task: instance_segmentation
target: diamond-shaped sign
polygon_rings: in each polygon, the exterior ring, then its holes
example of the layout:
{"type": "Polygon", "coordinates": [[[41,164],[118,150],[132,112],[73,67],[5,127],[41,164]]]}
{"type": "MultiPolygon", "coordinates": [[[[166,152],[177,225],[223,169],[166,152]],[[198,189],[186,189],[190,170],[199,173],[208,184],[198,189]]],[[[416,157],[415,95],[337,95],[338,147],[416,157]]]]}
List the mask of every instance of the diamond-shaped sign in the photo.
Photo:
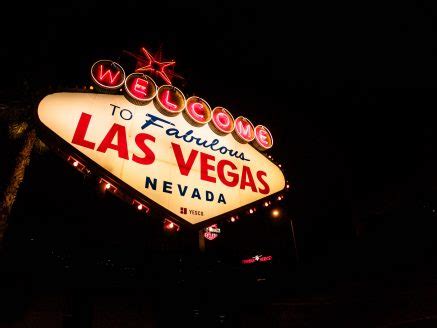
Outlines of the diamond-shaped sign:
{"type": "Polygon", "coordinates": [[[64,149],[99,168],[101,175],[115,181],[119,188],[137,194],[148,204],[159,205],[170,212],[172,216],[194,225],[201,224],[277,193],[285,188],[286,182],[281,169],[249,143],[244,143],[232,134],[220,135],[209,124],[199,125],[187,119],[186,114],[179,111],[174,113],[164,112],[157,102],[152,101],[145,105],[136,105],[122,95],[87,93],[57,93],[46,96],[40,103],[38,109],[38,117],[43,127],[48,128],[59,140],[59,145],[65,145],[64,149]]]}

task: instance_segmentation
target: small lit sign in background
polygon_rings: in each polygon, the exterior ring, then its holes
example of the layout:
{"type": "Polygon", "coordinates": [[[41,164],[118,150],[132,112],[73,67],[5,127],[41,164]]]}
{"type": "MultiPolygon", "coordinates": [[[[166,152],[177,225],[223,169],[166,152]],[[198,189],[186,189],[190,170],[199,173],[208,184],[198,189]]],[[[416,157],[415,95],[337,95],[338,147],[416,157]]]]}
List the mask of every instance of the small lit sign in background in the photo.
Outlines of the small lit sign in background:
{"type": "Polygon", "coordinates": [[[254,257],[248,258],[242,260],[241,263],[245,265],[250,264],[256,263],[260,263],[271,262],[273,258],[271,255],[255,255],[254,257]]]}

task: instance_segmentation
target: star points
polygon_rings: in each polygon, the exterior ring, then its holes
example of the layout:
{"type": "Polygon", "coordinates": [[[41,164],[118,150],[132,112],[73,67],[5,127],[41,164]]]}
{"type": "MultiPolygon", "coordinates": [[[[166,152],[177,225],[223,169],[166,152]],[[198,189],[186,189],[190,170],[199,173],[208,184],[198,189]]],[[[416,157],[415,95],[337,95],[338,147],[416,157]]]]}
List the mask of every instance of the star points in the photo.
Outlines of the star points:
{"type": "Polygon", "coordinates": [[[146,58],[135,56],[138,59],[137,66],[141,66],[134,71],[139,72],[148,72],[158,76],[162,79],[168,84],[172,84],[170,77],[175,74],[167,71],[167,67],[168,68],[175,65],[177,63],[174,61],[168,61],[164,62],[156,59],[142,46],[141,50],[146,58]]]}

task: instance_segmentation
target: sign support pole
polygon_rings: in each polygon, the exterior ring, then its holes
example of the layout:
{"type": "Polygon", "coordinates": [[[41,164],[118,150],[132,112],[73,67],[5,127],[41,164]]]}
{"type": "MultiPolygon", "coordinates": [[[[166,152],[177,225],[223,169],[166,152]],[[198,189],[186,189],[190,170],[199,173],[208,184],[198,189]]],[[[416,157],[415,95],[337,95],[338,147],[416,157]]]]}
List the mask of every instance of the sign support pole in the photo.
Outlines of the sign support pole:
{"type": "Polygon", "coordinates": [[[290,223],[291,229],[293,240],[293,244],[295,252],[296,259],[296,263],[297,263],[299,259],[298,254],[297,246],[296,241],[294,229],[293,221],[291,217],[290,218],[290,223]]]}
{"type": "Polygon", "coordinates": [[[201,253],[204,253],[205,251],[205,241],[204,232],[202,228],[198,233],[198,239],[199,249],[201,253]]]}

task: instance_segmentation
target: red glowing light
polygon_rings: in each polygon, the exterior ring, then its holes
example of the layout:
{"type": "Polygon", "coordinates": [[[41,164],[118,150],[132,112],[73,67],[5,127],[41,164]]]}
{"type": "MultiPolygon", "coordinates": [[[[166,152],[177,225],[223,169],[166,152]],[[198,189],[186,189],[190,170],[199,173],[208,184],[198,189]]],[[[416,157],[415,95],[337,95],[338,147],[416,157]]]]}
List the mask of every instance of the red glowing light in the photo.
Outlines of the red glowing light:
{"type": "Polygon", "coordinates": [[[155,82],[148,76],[141,73],[132,73],[126,78],[125,85],[125,89],[129,96],[136,100],[143,102],[149,101],[155,97],[157,92],[157,86],[155,82]]]}
{"type": "Polygon", "coordinates": [[[188,110],[193,116],[195,118],[203,121],[205,118],[204,111],[204,107],[202,103],[200,103],[196,102],[198,103],[193,103],[188,106],[189,110],[188,110]],[[199,109],[202,112],[198,112],[199,109]]]}
{"type": "Polygon", "coordinates": [[[72,156],[68,156],[67,161],[74,167],[79,171],[87,174],[91,172],[83,165],[83,164],[73,157],[72,156]]]}
{"type": "Polygon", "coordinates": [[[148,207],[145,205],[134,199],[132,202],[132,205],[136,206],[137,210],[141,211],[145,211],[148,214],[150,211],[149,207],[148,207]]]}
{"type": "Polygon", "coordinates": [[[204,233],[204,237],[209,240],[213,240],[217,238],[218,236],[218,234],[217,233],[213,233],[208,231],[204,233]]]}
{"type": "Polygon", "coordinates": [[[136,72],[147,72],[154,75],[158,76],[168,84],[172,84],[171,79],[172,76],[180,77],[167,69],[171,68],[170,67],[175,65],[176,61],[169,61],[163,62],[165,61],[158,60],[153,56],[142,46],[141,50],[144,55],[138,56],[129,52],[126,52],[137,59],[137,67],[136,72]]]}
{"type": "Polygon", "coordinates": [[[179,226],[173,222],[168,219],[165,219],[164,222],[164,228],[167,230],[172,230],[179,231],[179,226]]]}
{"type": "Polygon", "coordinates": [[[103,88],[112,90],[120,88],[123,84],[125,79],[125,73],[122,67],[118,63],[108,60],[100,60],[93,64],[91,71],[91,76],[94,82],[98,85],[103,88]]]}
{"type": "Polygon", "coordinates": [[[179,113],[184,110],[186,103],[185,97],[181,91],[177,88],[170,85],[164,85],[158,88],[157,95],[156,99],[160,107],[166,112],[174,115],[179,113]]]}
{"type": "Polygon", "coordinates": [[[246,118],[242,116],[240,116],[235,119],[235,133],[239,139],[240,139],[245,142],[250,142],[254,140],[255,136],[254,128],[252,123],[246,118]]]}
{"type": "Polygon", "coordinates": [[[200,124],[204,124],[208,123],[211,119],[211,109],[208,103],[204,100],[198,97],[191,97],[187,99],[186,112],[187,113],[189,118],[193,120],[196,123],[200,124]]]}
{"type": "Polygon", "coordinates": [[[172,103],[169,99],[170,94],[170,90],[167,89],[162,92],[162,95],[160,99],[163,105],[170,111],[175,111],[178,107],[176,104],[172,103]]]}
{"type": "Polygon", "coordinates": [[[212,120],[214,127],[218,129],[219,132],[226,134],[231,133],[234,129],[234,120],[232,116],[228,110],[222,107],[216,107],[212,112],[212,120]]]}
{"type": "Polygon", "coordinates": [[[208,227],[206,228],[204,233],[204,237],[209,240],[213,240],[218,237],[218,235],[220,232],[220,228],[218,228],[217,224],[215,224],[208,227]]]}
{"type": "Polygon", "coordinates": [[[117,71],[114,76],[112,76],[113,72],[109,69],[106,69],[105,73],[103,73],[104,69],[103,65],[101,63],[99,66],[99,75],[98,79],[102,82],[105,81],[105,79],[105,77],[109,77],[106,80],[107,81],[110,85],[114,85],[115,82],[120,73],[120,71],[117,71]]]}
{"type": "Polygon", "coordinates": [[[265,126],[259,125],[255,127],[255,138],[256,142],[255,144],[259,150],[266,150],[272,147],[273,143],[273,139],[271,133],[265,126]]]}
{"type": "Polygon", "coordinates": [[[272,256],[271,255],[267,256],[259,255],[255,255],[254,257],[246,259],[244,259],[240,262],[243,264],[251,264],[257,262],[269,262],[272,260],[272,256]]]}
{"type": "Polygon", "coordinates": [[[104,189],[109,191],[113,193],[115,193],[117,192],[117,188],[109,182],[102,178],[99,181],[100,184],[104,185],[104,189]]]}

